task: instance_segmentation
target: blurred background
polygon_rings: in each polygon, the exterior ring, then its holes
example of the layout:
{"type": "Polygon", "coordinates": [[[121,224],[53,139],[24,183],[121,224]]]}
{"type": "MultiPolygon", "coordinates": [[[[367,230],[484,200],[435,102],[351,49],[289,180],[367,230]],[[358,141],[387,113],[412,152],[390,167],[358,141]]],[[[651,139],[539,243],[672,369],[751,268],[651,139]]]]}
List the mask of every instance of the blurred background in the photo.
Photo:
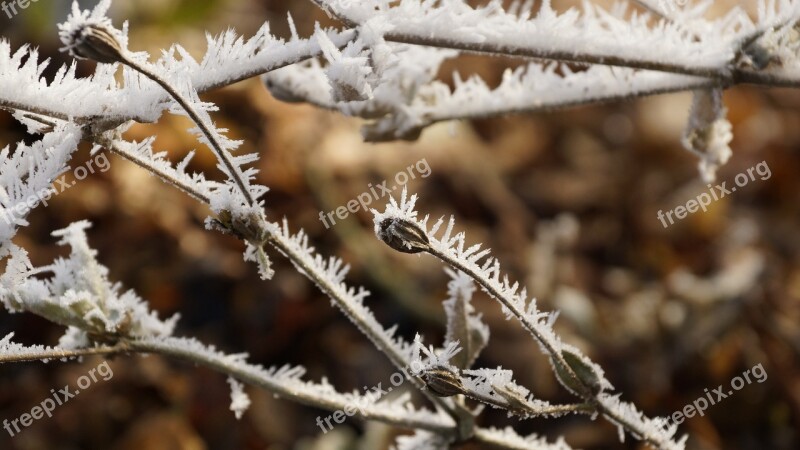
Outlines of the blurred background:
{"type": "MultiPolygon", "coordinates": [[[[696,159],[679,145],[690,102],[690,94],[665,95],[624,103],[576,108],[555,113],[440,124],[425,130],[418,141],[365,145],[359,134],[360,121],[304,105],[275,101],[256,78],[203,95],[221,107],[214,120],[244,142],[243,151],[261,153],[259,181],[271,188],[265,199],[271,218],[288,217],[293,229],[304,228],[322,255],[338,255],[352,266],[348,282],[365,286],[374,294],[366,301],[384,325],[399,324],[399,332],[409,340],[419,331],[431,345],[443,342],[447,275],[432,257],[396,253],[373,237],[371,214],[361,210],[327,230],[318,217],[377,185],[424,158],[431,174],[408,182],[409,191],[420,195],[419,211],[435,216],[455,214],[470,243],[484,242],[502,262],[510,276],[526,285],[544,310],[561,310],[557,331],[601,365],[617,390],[651,416],[669,415],[760,363],[769,377],[762,383],[753,382],[680,426],[680,433],[690,433],[689,449],[800,449],[800,238],[800,176],[800,93],[793,90],[737,87],[724,94],[734,132],[733,157],[717,177],[732,186],[735,175],[763,161],[772,173],[665,229],[657,216],[709,190],[697,176],[696,159]]],[[[34,264],[45,264],[68,250],[57,246],[50,232],[82,218],[93,221],[89,239],[112,278],[142,296],[163,318],[179,312],[178,335],[195,337],[231,353],[248,352],[252,362],[265,365],[302,364],[313,381],[326,377],[341,391],[387,383],[394,367],[313,286],[274,251],[277,275],[269,282],[260,281],[254,265],[243,261],[240,241],[203,229],[207,209],[126,161],[110,155],[110,170],[90,176],[34,211],[15,241],[30,252],[34,264]]],[[[97,384],[13,438],[0,431],[1,449],[288,449],[315,450],[388,448],[400,430],[352,419],[323,435],[315,419],[330,413],[275,398],[262,390],[246,388],[254,403],[240,421],[229,410],[229,388],[222,374],[159,357],[122,356],[109,361],[114,378],[97,384]]],[[[216,34],[230,27],[249,37],[266,20],[276,35],[289,37],[286,14],[291,13],[302,36],[309,36],[316,21],[336,25],[306,0],[142,0],[113,3],[115,26],[130,20],[130,48],[156,55],[172,43],[179,43],[198,57],[204,53],[206,32],[216,34]]],[[[556,403],[574,400],[557,384],[538,347],[516,322],[504,320],[498,304],[479,292],[473,301],[491,327],[491,341],[475,367],[507,367],[539,397],[556,403]]],[[[50,389],[72,384],[103,360],[89,357],[82,362],[26,363],[0,366],[0,419],[12,420],[50,396],[50,389]]],[[[564,437],[575,449],[641,449],[630,436],[622,445],[613,426],[584,416],[519,422],[493,410],[484,412],[480,425],[512,426],[520,432],[564,437]]],[[[0,12],[0,33],[15,48],[30,42],[52,61],[46,77],[70,59],[60,52],[55,23],[66,17],[69,1],[39,0],[10,19],[0,12]]],[[[215,173],[213,157],[188,133],[185,119],[165,114],[158,123],[134,126],[126,135],[132,140],[158,135],[155,147],[177,161],[192,149],[199,149],[190,169],[215,173]]],[[[64,330],[34,315],[0,313],[0,337],[12,332],[21,343],[55,344],[64,330]]],[[[504,69],[521,62],[466,55],[441,67],[440,79],[477,74],[496,86],[504,69]]],[[[0,110],[0,146],[37,139],[0,110]]],[[[722,13],[738,1],[717,1],[714,13],[722,13]]],[[[89,147],[82,147],[73,168],[88,160],[89,147]]],[[[91,75],[94,63],[81,61],[80,74],[91,75]]],[[[466,442],[455,448],[478,449],[482,446],[466,442]]],[[[556,0],[558,10],[574,4],[556,0]]]]}

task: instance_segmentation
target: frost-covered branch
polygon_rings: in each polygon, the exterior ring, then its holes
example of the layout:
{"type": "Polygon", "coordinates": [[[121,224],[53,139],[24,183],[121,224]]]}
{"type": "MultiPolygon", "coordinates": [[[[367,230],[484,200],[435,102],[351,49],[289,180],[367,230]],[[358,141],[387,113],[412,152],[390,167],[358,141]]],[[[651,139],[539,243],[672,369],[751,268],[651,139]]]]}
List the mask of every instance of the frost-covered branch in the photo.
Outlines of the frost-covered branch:
{"type": "Polygon", "coordinates": [[[518,450],[571,450],[571,448],[562,438],[558,438],[556,442],[550,443],[541,437],[534,435],[525,437],[518,435],[512,428],[508,427],[503,429],[491,428],[480,428],[476,429],[475,436],[480,441],[503,448],[518,450]]]}
{"type": "Polygon", "coordinates": [[[0,257],[6,256],[10,250],[11,240],[16,234],[18,227],[28,225],[26,218],[32,209],[47,202],[54,190],[52,185],[56,178],[67,170],[67,163],[76,150],[82,136],[80,128],[71,124],[62,124],[43,136],[41,140],[29,146],[22,143],[18,144],[12,154],[8,145],[0,153],[0,257]]]}
{"type": "Polygon", "coordinates": [[[63,360],[92,355],[108,356],[120,354],[149,353],[185,360],[208,368],[233,378],[264,389],[276,395],[301,404],[332,411],[355,408],[357,416],[365,420],[376,420],[403,428],[424,430],[447,434],[453,429],[454,423],[445,415],[414,408],[405,396],[395,400],[379,399],[369,395],[360,395],[356,390],[352,393],[339,393],[327,382],[319,384],[301,380],[305,370],[301,367],[286,366],[267,369],[244,361],[243,355],[228,355],[192,339],[170,337],[123,340],[112,346],[101,346],[73,349],[42,346],[25,346],[10,341],[13,333],[0,340],[0,363],[42,360],[63,360]]]}
{"type": "MultiPolygon", "coordinates": [[[[266,236],[261,246],[270,244],[290,260],[299,271],[317,285],[320,290],[330,298],[332,303],[344,313],[397,368],[403,369],[410,366],[410,344],[395,336],[395,328],[385,329],[364,304],[364,300],[370,293],[363,288],[348,287],[343,279],[349,269],[342,261],[334,257],[325,259],[310,246],[307,235],[301,231],[293,235],[288,227],[288,223],[285,219],[282,224],[269,222],[259,223],[265,229],[254,232],[266,236]]],[[[140,147],[137,155],[123,148],[133,145],[117,141],[111,142],[104,141],[115,152],[132,161],[171,184],[188,193],[200,191],[199,195],[192,195],[197,199],[209,205],[207,198],[214,193],[203,186],[197,187],[196,179],[189,177],[180,168],[175,169],[160,155],[155,155],[155,160],[150,146],[140,147]]],[[[449,401],[435,396],[428,396],[432,401],[454,416],[459,409],[449,401]]],[[[412,377],[411,381],[420,389],[425,385],[419,380],[412,377]]],[[[225,226],[222,222],[217,221],[216,226],[225,226]]]]}
{"type": "Polygon", "coordinates": [[[111,355],[125,351],[126,347],[124,344],[118,344],[111,346],[106,345],[86,348],[73,349],[52,347],[41,345],[26,346],[12,341],[14,333],[10,333],[0,340],[0,363],[32,361],[66,360],[91,355],[111,355]]]}
{"type": "MultiPolygon", "coordinates": [[[[327,66],[314,60],[265,75],[265,83],[276,98],[294,102],[300,101],[371,120],[362,130],[366,141],[416,139],[423,128],[440,121],[459,119],[477,119],[507,114],[551,111],[572,106],[630,99],[643,96],[698,89],[725,88],[738,83],[799,87],[797,33],[787,31],[800,15],[800,3],[793,1],[763,5],[755,22],[737,7],[723,19],[705,20],[710,1],[683,8],[655,26],[650,17],[628,14],[619,8],[606,12],[587,3],[583,15],[573,10],[558,15],[545,1],[535,17],[530,18],[530,3],[504,10],[497,1],[476,9],[460,1],[345,2],[337,0],[313,0],[347,25],[372,36],[370,43],[359,38],[347,49],[352,49],[348,67],[326,54],[327,66]],[[577,71],[564,64],[530,63],[527,67],[507,71],[499,87],[491,89],[476,75],[463,82],[456,73],[454,90],[431,77],[420,78],[418,73],[435,73],[442,61],[431,51],[475,51],[475,47],[498,47],[490,52],[513,56],[543,56],[528,48],[564,47],[563,54],[557,51],[548,53],[550,59],[595,64],[577,71]],[[354,98],[339,98],[336,77],[364,78],[370,93],[363,92],[354,98]],[[613,54],[635,54],[648,63],[622,63],[602,52],[606,45],[613,54]],[[602,53],[581,59],[580,48],[602,53]],[[379,55],[385,67],[371,63],[371,55],[379,55]],[[408,68],[422,64],[423,71],[408,74],[408,68]],[[715,44],[719,53],[727,55],[714,62],[715,44]],[[414,54],[424,48],[429,55],[414,54]],[[412,86],[412,89],[399,90],[397,86],[412,86]],[[580,41],[582,46],[571,45],[572,40],[580,41]],[[781,38],[769,38],[779,33],[781,38]]],[[[441,53],[445,59],[456,55],[441,53]]]]}
{"type": "Polygon", "coordinates": [[[446,342],[445,346],[438,354],[434,348],[426,349],[422,344],[419,334],[415,341],[416,360],[411,364],[424,381],[426,388],[438,396],[445,397],[460,395],[508,412],[509,415],[515,415],[525,419],[535,417],[556,417],[571,413],[594,414],[595,408],[590,404],[566,404],[556,405],[534,398],[529,390],[516,383],[510,370],[499,369],[462,369],[457,366],[463,360],[455,358],[464,352],[457,342],[446,342]]]}
{"type": "Polygon", "coordinates": [[[197,200],[206,204],[210,203],[210,199],[213,192],[221,188],[221,183],[206,180],[202,174],[195,173],[191,174],[186,173],[185,169],[193,157],[194,152],[189,153],[175,168],[166,158],[166,153],[154,153],[152,146],[155,139],[151,138],[140,143],[106,139],[101,137],[97,140],[108,150],[130,161],[172,185],[182,190],[197,200]]]}
{"type": "Polygon", "coordinates": [[[446,272],[452,280],[448,283],[448,299],[444,301],[443,305],[447,319],[447,329],[444,343],[445,347],[455,345],[461,348],[460,352],[454,356],[452,363],[460,369],[466,369],[472,366],[478,356],[488,343],[490,334],[489,327],[482,320],[481,315],[476,312],[472,304],[472,297],[475,287],[470,277],[462,272],[457,272],[446,268],[446,272]]]}
{"type": "MultiPolygon", "coordinates": [[[[262,388],[280,397],[302,404],[331,411],[353,411],[356,416],[364,420],[374,420],[402,428],[427,431],[438,437],[452,435],[455,425],[447,415],[415,408],[405,396],[394,400],[379,399],[371,395],[362,395],[355,391],[351,393],[339,393],[328,382],[314,383],[300,379],[305,371],[302,367],[286,366],[268,369],[246,362],[243,355],[229,355],[192,339],[169,337],[157,339],[151,338],[123,340],[112,346],[100,346],[85,348],[71,349],[42,346],[25,346],[11,341],[12,333],[0,340],[0,363],[42,360],[63,360],[92,355],[106,356],[140,354],[153,354],[187,361],[207,368],[248,384],[262,388]]],[[[497,430],[475,428],[475,438],[479,441],[510,449],[520,448],[514,443],[524,439],[510,430],[501,433],[497,430]]],[[[563,441],[552,445],[540,437],[531,437],[525,450],[571,450],[563,441]]]]}
{"type": "Polygon", "coordinates": [[[263,388],[277,395],[299,403],[331,411],[343,410],[357,406],[359,417],[368,420],[376,420],[404,428],[421,429],[446,434],[450,433],[455,425],[446,415],[415,409],[404,396],[395,401],[379,400],[368,395],[361,395],[356,392],[348,394],[338,392],[330,385],[326,383],[318,384],[300,380],[305,371],[302,367],[285,366],[279,369],[265,369],[259,366],[246,363],[240,355],[226,355],[193,339],[169,338],[167,339],[141,339],[128,342],[128,347],[134,351],[159,354],[182,359],[204,366],[249,384],[263,388]]]}
{"type": "Polygon", "coordinates": [[[347,115],[358,116],[372,121],[363,128],[364,136],[368,141],[416,138],[422,129],[435,123],[449,120],[478,119],[511,114],[547,112],[575,106],[633,99],[638,97],[718,86],[717,81],[702,77],[601,66],[592,66],[585,70],[573,72],[566,66],[555,64],[545,65],[534,63],[513,70],[507,69],[499,86],[491,88],[477,75],[463,81],[456,73],[453,90],[443,82],[432,79],[441,61],[451,54],[393,44],[389,47],[396,50],[396,68],[379,87],[374,98],[364,101],[350,102],[336,101],[332,96],[324,66],[315,60],[271,72],[263,77],[266,85],[277,98],[292,102],[303,101],[323,108],[337,110],[347,115]],[[411,68],[411,60],[424,62],[427,70],[409,74],[402,68],[411,68]],[[403,93],[396,89],[388,92],[387,83],[415,87],[403,93]]]}
{"type": "Polygon", "coordinates": [[[435,413],[415,410],[405,397],[392,402],[358,394],[339,394],[327,383],[317,384],[300,381],[304,368],[287,366],[280,369],[265,369],[245,362],[242,355],[226,355],[193,339],[171,338],[178,316],[162,322],[132,291],[123,292],[120,285],[107,280],[108,269],[95,260],[96,252],[89,247],[85,231],[90,224],[78,221],[64,229],[54,232],[71,250],[69,257],[58,259],[48,266],[33,267],[22,249],[13,248],[6,270],[0,277],[0,299],[9,312],[31,312],[68,328],[57,347],[27,346],[11,342],[13,333],[0,340],[0,362],[25,361],[35,359],[60,359],[91,355],[107,355],[119,353],[148,352],[186,359],[304,404],[331,410],[343,409],[348,405],[357,405],[363,418],[379,420],[405,427],[448,433],[456,426],[443,412],[435,413]],[[44,273],[52,273],[51,278],[41,278],[44,273]]]}
{"type": "Polygon", "coordinates": [[[722,80],[730,80],[735,69],[732,64],[742,38],[760,27],[773,26],[800,15],[800,3],[793,0],[765,3],[760,16],[755,22],[740,8],[733,8],[726,17],[712,21],[704,20],[702,39],[687,30],[686,21],[700,21],[712,2],[705,2],[694,8],[686,8],[682,17],[685,22],[662,21],[655,26],[650,25],[650,15],[629,14],[619,8],[609,11],[587,2],[583,3],[582,11],[571,9],[560,14],[552,8],[550,1],[545,1],[535,16],[531,17],[531,3],[506,11],[497,0],[476,8],[462,1],[427,1],[405,0],[391,3],[385,0],[368,0],[357,2],[334,0],[311,0],[350,28],[377,18],[392,25],[384,36],[388,41],[455,49],[462,51],[625,67],[700,76],[722,80]]]}
{"type": "MultiPolygon", "coordinates": [[[[154,122],[170,105],[170,97],[154,82],[138,72],[128,68],[123,69],[122,84],[115,77],[119,67],[115,64],[100,64],[93,75],[87,78],[77,78],[75,63],[60,67],[53,80],[49,82],[41,76],[50,61],[40,61],[37,49],[24,46],[13,52],[8,41],[0,37],[0,107],[33,113],[78,123],[87,123],[102,120],[118,123],[133,120],[140,122],[154,122]]],[[[163,73],[184,74],[198,94],[238,82],[319,55],[321,50],[316,38],[303,39],[296,35],[287,41],[274,37],[270,31],[269,24],[265,24],[254,36],[246,40],[230,30],[218,36],[207,36],[207,49],[202,59],[197,61],[180,45],[173,46],[151,65],[163,73]]],[[[325,32],[329,40],[338,46],[343,46],[355,38],[354,30],[332,31],[325,32]]],[[[127,34],[127,24],[122,31],[127,34]]]]}
{"type": "MultiPolygon", "coordinates": [[[[428,217],[418,220],[415,208],[416,195],[407,198],[405,188],[398,203],[393,197],[383,213],[373,210],[376,236],[395,250],[407,253],[426,252],[468,275],[492,297],[500,302],[507,317],[517,319],[535,339],[544,353],[549,357],[557,378],[565,388],[582,399],[611,421],[638,438],[660,449],[675,450],[683,448],[685,439],[673,440],[677,427],[669,424],[665,419],[647,419],[630,404],[620,402],[608,392],[614,387],[605,378],[602,369],[573,346],[563,342],[553,329],[555,314],[542,312],[538,309],[535,299],[529,299],[525,289],[520,287],[518,283],[511,283],[501,271],[499,260],[489,256],[489,249],[481,250],[481,243],[465,248],[466,237],[463,232],[453,235],[455,220],[451,217],[441,237],[437,235],[445,220],[440,218],[429,230],[427,225],[428,217]]],[[[482,395],[491,395],[492,391],[486,391],[482,395]]]]}
{"type": "MultiPolygon", "coordinates": [[[[314,253],[314,249],[309,245],[307,236],[302,231],[292,235],[288,227],[288,223],[285,219],[281,227],[270,223],[269,243],[290,260],[298,270],[316,284],[318,288],[330,298],[333,304],[343,312],[364,335],[368,337],[379,350],[384,353],[397,368],[402,369],[410,366],[410,344],[395,336],[396,328],[385,329],[377,320],[374,315],[364,304],[364,300],[370,293],[363,288],[348,287],[343,281],[348,269],[338,258],[331,257],[326,261],[322,256],[314,253]]],[[[454,414],[454,406],[449,402],[434,396],[427,396],[435,403],[454,414]]],[[[423,386],[419,380],[411,379],[418,388],[423,386]]]]}
{"type": "Polygon", "coordinates": [[[445,220],[441,218],[428,230],[426,217],[419,222],[415,208],[416,194],[408,199],[404,188],[400,203],[391,198],[385,212],[381,213],[373,209],[376,235],[389,246],[398,251],[409,253],[427,252],[468,275],[474,280],[491,296],[501,302],[504,311],[509,318],[516,318],[533,336],[551,358],[557,369],[567,375],[567,379],[558,378],[566,387],[581,396],[591,396],[593,390],[611,389],[610,383],[602,377],[602,370],[592,363],[596,377],[595,386],[589,386],[576,374],[574,368],[563,358],[562,349],[580,355],[576,348],[566,348],[551,328],[556,315],[539,311],[534,300],[529,300],[525,289],[520,290],[519,283],[511,284],[506,277],[501,279],[500,262],[489,256],[489,250],[481,250],[481,243],[465,249],[465,236],[462,232],[453,236],[454,218],[450,220],[442,236],[435,237],[445,220]]]}
{"type": "Polygon", "coordinates": [[[135,55],[127,49],[127,33],[115,29],[106,14],[112,0],[103,0],[91,12],[80,10],[77,3],[73,3],[72,13],[64,24],[59,25],[62,42],[74,57],[91,59],[99,63],[111,64],[119,63],[131,68],[159,85],[179,104],[183,111],[198,127],[203,141],[214,151],[220,163],[220,169],[235,183],[247,206],[252,206],[259,193],[263,194],[264,190],[253,190],[249,184],[254,172],[245,173],[240,166],[254,159],[246,157],[233,158],[231,154],[241,143],[224,137],[221,130],[216,128],[206,110],[211,108],[201,103],[195,87],[181,74],[171,74],[149,64],[142,55],[135,55]],[[170,75],[177,80],[168,80],[170,75]]]}
{"type": "Polygon", "coordinates": [[[716,85],[714,81],[700,77],[599,66],[593,66],[585,71],[572,73],[565,67],[566,75],[558,73],[559,68],[555,65],[530,64],[526,67],[506,71],[500,85],[492,90],[481,78],[474,76],[466,80],[456,77],[454,90],[439,82],[434,82],[421,88],[417,96],[405,107],[369,125],[364,135],[374,134],[380,136],[389,135],[395,138],[409,135],[411,130],[419,130],[435,123],[448,120],[479,119],[511,114],[547,112],[582,105],[610,102],[652,95],[675,92],[716,85]]]}
{"type": "Polygon", "coordinates": [[[70,246],[71,251],[67,258],[59,258],[47,266],[34,267],[23,248],[13,247],[5,271],[0,277],[0,300],[10,313],[27,312],[36,314],[50,321],[68,327],[67,332],[61,339],[61,346],[73,348],[86,347],[89,342],[108,342],[117,338],[134,337],[171,336],[178,316],[161,321],[134,292],[121,290],[121,286],[108,280],[108,270],[95,259],[96,251],[89,247],[85,231],[91,225],[84,220],[72,224],[66,228],[53,232],[53,236],[60,237],[59,244],[70,246]]]}

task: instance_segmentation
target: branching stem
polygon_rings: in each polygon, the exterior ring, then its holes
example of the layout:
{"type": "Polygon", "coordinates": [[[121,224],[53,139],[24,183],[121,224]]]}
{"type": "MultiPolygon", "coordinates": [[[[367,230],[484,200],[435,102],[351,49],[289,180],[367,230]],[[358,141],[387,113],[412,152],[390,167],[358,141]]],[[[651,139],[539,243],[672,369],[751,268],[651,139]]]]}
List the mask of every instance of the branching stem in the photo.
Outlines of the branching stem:
{"type": "Polygon", "coordinates": [[[180,104],[190,118],[199,128],[210,144],[212,149],[223,164],[228,172],[229,176],[235,181],[242,195],[250,206],[254,205],[254,200],[245,180],[245,176],[237,165],[232,162],[230,154],[220,142],[215,132],[212,132],[213,125],[207,122],[196,110],[190,101],[165,79],[145,64],[140,64],[123,53],[123,63],[160,85],[174,100],[180,104]]]}

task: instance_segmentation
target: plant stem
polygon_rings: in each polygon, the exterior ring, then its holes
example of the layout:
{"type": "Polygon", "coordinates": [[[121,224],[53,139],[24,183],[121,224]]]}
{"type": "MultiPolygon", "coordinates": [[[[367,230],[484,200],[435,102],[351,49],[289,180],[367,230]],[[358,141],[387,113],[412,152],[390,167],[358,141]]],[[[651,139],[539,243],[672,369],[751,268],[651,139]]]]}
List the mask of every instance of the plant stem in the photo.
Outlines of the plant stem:
{"type": "Polygon", "coordinates": [[[191,119],[199,128],[210,144],[212,149],[216,154],[219,160],[223,163],[232,179],[234,179],[241,193],[250,207],[254,204],[254,200],[245,181],[245,177],[238,166],[233,163],[229,153],[218,140],[216,133],[210,129],[214,126],[207,123],[199,114],[192,105],[191,102],[176,89],[165,79],[145,65],[137,63],[127,55],[123,55],[123,63],[160,85],[173,99],[181,105],[191,119]]]}

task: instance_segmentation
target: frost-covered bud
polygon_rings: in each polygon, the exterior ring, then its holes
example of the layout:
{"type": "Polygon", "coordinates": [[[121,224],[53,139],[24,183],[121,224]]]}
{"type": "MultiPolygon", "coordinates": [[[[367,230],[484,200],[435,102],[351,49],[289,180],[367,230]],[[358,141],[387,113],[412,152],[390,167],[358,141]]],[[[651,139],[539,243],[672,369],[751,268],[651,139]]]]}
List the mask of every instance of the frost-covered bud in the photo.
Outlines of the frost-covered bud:
{"type": "Polygon", "coordinates": [[[427,389],[437,396],[442,397],[448,397],[465,393],[466,391],[459,377],[453,371],[441,367],[429,369],[423,372],[421,376],[426,385],[427,389]]]}
{"type": "Polygon", "coordinates": [[[585,387],[589,389],[595,395],[602,391],[603,387],[599,376],[593,367],[586,363],[582,357],[564,349],[561,353],[563,360],[569,367],[572,372],[577,378],[577,380],[562,366],[560,362],[555,362],[554,366],[558,377],[566,387],[577,393],[581,393],[585,387]]]}
{"type": "Polygon", "coordinates": [[[228,209],[223,209],[218,212],[217,218],[206,222],[208,227],[212,229],[226,233],[228,232],[232,233],[241,239],[253,244],[259,246],[265,241],[267,237],[265,219],[256,211],[251,211],[245,214],[235,215],[228,209]]]}
{"type": "Polygon", "coordinates": [[[84,26],[76,29],[71,33],[67,47],[72,55],[79,58],[88,59],[103,63],[110,64],[120,62],[124,62],[124,50],[117,37],[115,30],[112,28],[97,24],[87,24],[84,26]]]}
{"type": "Polygon", "coordinates": [[[380,222],[378,236],[381,240],[392,248],[398,251],[408,253],[415,253],[430,250],[430,242],[424,230],[414,223],[404,219],[393,217],[389,217],[380,222]]]}

